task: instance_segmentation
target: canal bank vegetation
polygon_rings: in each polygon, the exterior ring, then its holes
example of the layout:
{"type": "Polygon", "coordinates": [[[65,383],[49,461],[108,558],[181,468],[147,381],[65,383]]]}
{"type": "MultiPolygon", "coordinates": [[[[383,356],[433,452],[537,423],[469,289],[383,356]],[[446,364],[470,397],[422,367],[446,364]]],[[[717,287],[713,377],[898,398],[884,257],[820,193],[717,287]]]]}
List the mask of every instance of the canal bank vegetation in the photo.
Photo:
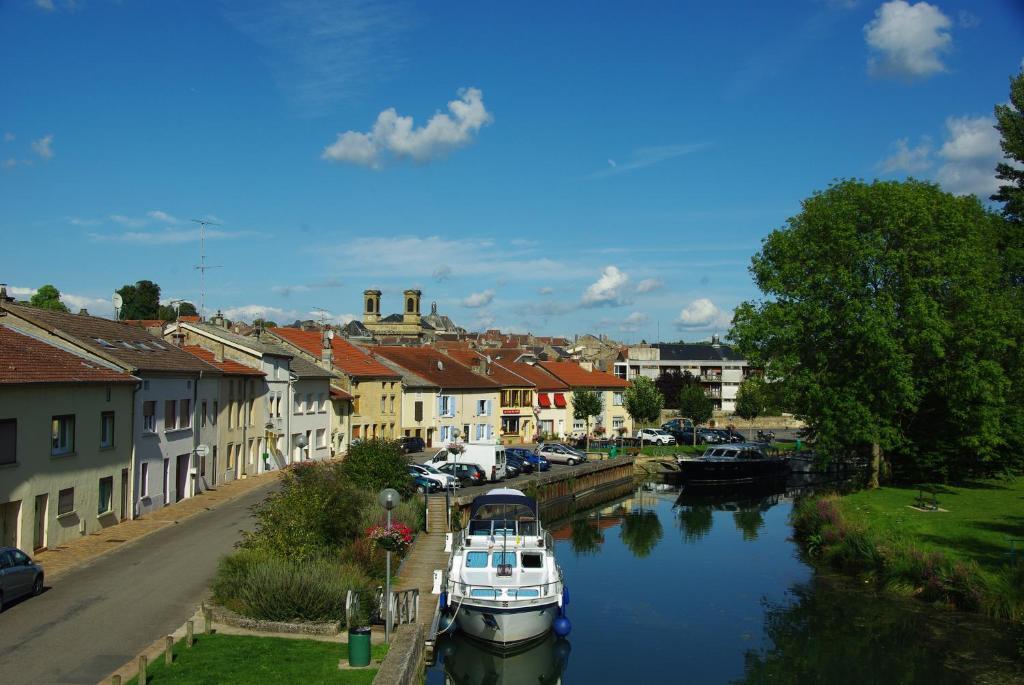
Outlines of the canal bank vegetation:
{"type": "MultiPolygon", "coordinates": [[[[257,528],[244,535],[237,552],[222,559],[212,585],[213,601],[248,618],[273,621],[327,622],[344,620],[347,591],[372,592],[385,574],[385,552],[368,536],[368,530],[384,524],[386,513],[375,496],[382,487],[392,487],[408,493],[412,490],[398,443],[374,439],[354,447],[345,462],[307,462],[290,467],[282,476],[280,488],[252,510],[257,528]]],[[[423,529],[425,516],[422,498],[408,497],[392,511],[393,526],[402,523],[415,532],[423,529]]]]}
{"type": "Polygon", "coordinates": [[[938,496],[940,511],[922,510],[917,489],[888,487],[845,495],[829,495],[801,500],[794,509],[792,520],[796,539],[810,558],[839,570],[856,575],[888,591],[1020,623],[1024,620],[1024,550],[1019,549],[1024,535],[1024,516],[1020,515],[1024,486],[1024,477],[975,482],[945,487],[927,495],[928,500],[938,496]]]}

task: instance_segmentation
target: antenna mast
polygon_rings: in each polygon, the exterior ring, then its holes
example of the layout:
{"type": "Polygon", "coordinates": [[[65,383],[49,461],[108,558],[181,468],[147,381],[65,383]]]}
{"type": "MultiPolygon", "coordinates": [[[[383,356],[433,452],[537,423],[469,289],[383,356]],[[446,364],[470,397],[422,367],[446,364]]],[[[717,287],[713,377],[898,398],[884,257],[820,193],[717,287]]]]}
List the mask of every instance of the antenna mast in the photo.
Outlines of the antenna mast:
{"type": "Polygon", "coordinates": [[[205,272],[210,269],[221,268],[220,264],[212,266],[206,264],[205,259],[205,232],[207,224],[217,226],[222,224],[205,219],[192,219],[191,221],[200,224],[200,243],[201,245],[200,264],[193,267],[200,272],[200,279],[201,299],[200,314],[201,320],[205,320],[205,272]]]}

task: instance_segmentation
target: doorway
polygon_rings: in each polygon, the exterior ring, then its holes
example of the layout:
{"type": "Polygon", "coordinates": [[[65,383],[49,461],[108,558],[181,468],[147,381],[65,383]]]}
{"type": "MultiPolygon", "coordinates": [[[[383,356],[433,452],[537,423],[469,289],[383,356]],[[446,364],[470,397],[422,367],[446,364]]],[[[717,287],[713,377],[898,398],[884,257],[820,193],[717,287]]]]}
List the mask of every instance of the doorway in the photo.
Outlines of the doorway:
{"type": "Polygon", "coordinates": [[[184,454],[177,457],[176,472],[176,483],[175,502],[178,502],[185,498],[186,488],[187,488],[189,467],[190,454],[184,454]]]}
{"type": "Polygon", "coordinates": [[[15,547],[19,547],[20,539],[20,526],[21,500],[13,501],[0,505],[0,546],[15,547]]]}
{"type": "Polygon", "coordinates": [[[218,449],[216,445],[212,449],[212,465],[211,482],[211,486],[216,486],[217,482],[218,464],[218,449]]]}
{"type": "Polygon", "coordinates": [[[170,504],[170,494],[169,490],[170,474],[170,459],[166,457],[163,461],[163,499],[164,505],[170,504]]]}
{"type": "Polygon", "coordinates": [[[121,470],[121,487],[120,510],[120,520],[123,521],[128,518],[129,486],[129,470],[126,468],[121,470]]]}
{"type": "Polygon", "coordinates": [[[47,521],[48,507],[48,494],[42,494],[35,497],[33,536],[33,550],[38,551],[45,548],[46,544],[47,521]]]}

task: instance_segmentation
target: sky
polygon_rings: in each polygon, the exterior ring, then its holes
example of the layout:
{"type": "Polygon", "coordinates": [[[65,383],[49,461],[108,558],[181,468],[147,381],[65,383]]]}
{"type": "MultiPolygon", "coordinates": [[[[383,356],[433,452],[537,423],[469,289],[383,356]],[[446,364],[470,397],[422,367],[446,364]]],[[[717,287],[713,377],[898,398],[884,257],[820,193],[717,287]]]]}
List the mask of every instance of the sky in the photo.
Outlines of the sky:
{"type": "Polygon", "coordinates": [[[234,318],[349,320],[361,316],[364,289],[381,289],[383,313],[401,311],[402,290],[414,288],[462,327],[553,335],[600,332],[623,341],[698,340],[727,332],[733,307],[759,295],[747,270],[764,237],[799,212],[801,201],[840,178],[931,179],[952,193],[992,194],[1001,151],[992,113],[1024,59],[1024,4],[1015,0],[938,1],[816,0],[701,2],[440,3],[334,0],[286,1],[0,0],[0,281],[21,298],[47,282],[58,286],[70,307],[110,316],[113,290],[144,278],[159,283],[165,301],[184,299],[234,318]],[[200,277],[200,224],[205,219],[205,301],[200,277]]]}

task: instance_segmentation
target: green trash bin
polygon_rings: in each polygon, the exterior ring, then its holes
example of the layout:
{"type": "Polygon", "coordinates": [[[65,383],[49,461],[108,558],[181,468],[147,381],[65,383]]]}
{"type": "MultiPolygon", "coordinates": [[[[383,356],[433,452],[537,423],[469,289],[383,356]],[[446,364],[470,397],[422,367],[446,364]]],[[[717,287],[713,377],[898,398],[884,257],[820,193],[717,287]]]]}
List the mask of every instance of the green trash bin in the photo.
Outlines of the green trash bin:
{"type": "Polygon", "coordinates": [[[802,440],[798,437],[795,442],[796,451],[801,451],[802,449],[802,440]]]}
{"type": "Polygon", "coordinates": [[[348,630],[348,657],[349,665],[353,667],[360,667],[369,666],[371,659],[371,631],[370,627],[361,627],[348,630]]]}
{"type": "Polygon", "coordinates": [[[617,446],[613,444],[610,449],[609,456],[610,459],[615,459],[617,456],[617,446]]]}

